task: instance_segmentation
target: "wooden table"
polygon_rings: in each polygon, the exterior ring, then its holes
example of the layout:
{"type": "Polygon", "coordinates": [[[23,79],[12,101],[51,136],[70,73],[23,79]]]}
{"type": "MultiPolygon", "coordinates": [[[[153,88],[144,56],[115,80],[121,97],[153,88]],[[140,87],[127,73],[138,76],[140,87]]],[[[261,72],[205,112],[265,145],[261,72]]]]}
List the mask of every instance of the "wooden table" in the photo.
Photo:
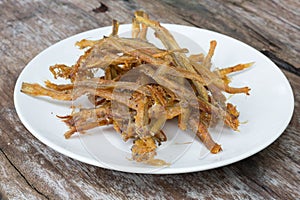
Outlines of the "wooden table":
{"type": "Polygon", "coordinates": [[[83,1],[75,0],[36,1],[32,0],[22,1],[0,0],[0,9],[0,112],[0,199],[181,199],[185,198],[190,199],[295,199],[300,197],[300,170],[299,165],[300,125],[300,3],[296,0],[277,1],[273,0],[260,1],[226,0],[205,1],[161,0],[144,1],[128,0],[109,1],[87,0],[83,1]],[[238,39],[254,47],[266,55],[277,64],[287,77],[293,89],[295,98],[295,109],[293,117],[289,125],[280,138],[267,148],[253,156],[231,165],[207,171],[193,173],[173,175],[146,175],[126,173],[103,169],[85,164],[62,155],[40,142],[26,130],[20,121],[14,108],[13,97],[14,86],[20,72],[32,58],[45,48],[67,37],[87,30],[110,25],[113,18],[123,23],[131,23],[132,12],[138,9],[142,9],[149,13],[152,18],[167,23],[172,23],[195,26],[216,31],[238,39]]]}

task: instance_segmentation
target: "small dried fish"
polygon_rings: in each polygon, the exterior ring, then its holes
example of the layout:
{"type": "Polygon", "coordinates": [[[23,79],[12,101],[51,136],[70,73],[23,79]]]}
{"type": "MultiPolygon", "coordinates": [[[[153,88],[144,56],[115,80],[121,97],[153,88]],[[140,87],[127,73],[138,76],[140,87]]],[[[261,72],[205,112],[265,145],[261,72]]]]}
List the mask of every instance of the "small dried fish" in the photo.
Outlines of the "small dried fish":
{"type": "Polygon", "coordinates": [[[214,141],[208,129],[220,120],[234,130],[238,130],[239,122],[239,114],[235,105],[228,103],[223,93],[226,92],[232,94],[240,93],[249,94],[249,87],[235,88],[229,86],[230,78],[226,75],[249,68],[253,63],[240,64],[230,67],[211,71],[212,59],[217,44],[215,40],[211,41],[209,50],[207,54],[197,54],[187,57],[188,49],[180,47],[170,32],[158,22],[151,20],[144,11],[136,11],[132,23],[132,38],[123,38],[118,36],[119,22],[114,19],[111,35],[98,40],[88,40],[84,39],[76,43],[79,48],[86,50],[73,66],[69,66],[59,63],[48,68],[55,78],[63,78],[69,80],[70,84],[56,84],[45,80],[45,86],[35,83],[22,83],[21,92],[34,96],[46,96],[58,100],[73,101],[85,95],[89,101],[94,104],[94,108],[81,108],[65,116],[58,116],[70,128],[65,134],[66,139],[77,133],[84,133],[88,130],[99,126],[112,125],[125,141],[133,139],[132,154],[133,160],[154,165],[167,165],[169,164],[155,158],[156,150],[161,143],[167,141],[167,137],[161,129],[168,119],[178,118],[178,127],[183,130],[191,129],[211,153],[217,153],[222,150],[221,146],[214,141]],[[161,40],[166,49],[158,48],[147,40],[147,32],[149,28],[153,29],[155,36],[161,40]],[[105,75],[99,75],[98,70],[103,70],[105,75]]]}

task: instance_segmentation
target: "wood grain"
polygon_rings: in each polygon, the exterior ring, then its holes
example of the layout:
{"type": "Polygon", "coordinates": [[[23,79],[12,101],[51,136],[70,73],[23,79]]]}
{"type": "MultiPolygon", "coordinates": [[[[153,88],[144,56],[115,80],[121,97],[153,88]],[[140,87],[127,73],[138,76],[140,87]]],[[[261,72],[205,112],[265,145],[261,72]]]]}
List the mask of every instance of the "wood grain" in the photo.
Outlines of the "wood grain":
{"type": "Polygon", "coordinates": [[[0,113],[0,199],[110,199],[229,199],[295,199],[299,197],[300,165],[299,155],[300,149],[300,78],[297,74],[299,66],[299,2],[295,0],[279,1],[238,1],[179,1],[159,0],[147,1],[106,1],[90,0],[81,1],[77,0],[52,1],[40,0],[13,1],[3,0],[0,3],[1,10],[0,15],[0,90],[1,94],[0,113]],[[209,171],[175,175],[147,175],[124,173],[99,168],[85,164],[62,155],[41,143],[28,132],[21,123],[15,111],[13,101],[13,91],[15,82],[20,72],[29,61],[42,50],[58,41],[77,33],[111,24],[111,19],[116,19],[123,23],[130,23],[133,10],[142,9],[146,11],[155,19],[168,23],[175,23],[200,27],[217,31],[229,35],[245,42],[266,53],[283,68],[285,67],[294,73],[283,70],[293,88],[295,100],[295,110],[294,115],[288,127],[280,138],[267,148],[254,156],[234,164],[209,171]],[[107,9],[100,9],[104,4],[107,9]]]}

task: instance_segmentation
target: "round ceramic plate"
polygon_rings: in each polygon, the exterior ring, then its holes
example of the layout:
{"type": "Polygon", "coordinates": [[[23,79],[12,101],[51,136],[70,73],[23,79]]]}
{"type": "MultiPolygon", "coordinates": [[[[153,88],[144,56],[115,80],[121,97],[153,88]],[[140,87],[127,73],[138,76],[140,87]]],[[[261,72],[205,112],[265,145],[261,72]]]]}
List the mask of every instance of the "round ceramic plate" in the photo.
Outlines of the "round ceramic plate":
{"type": "MultiPolygon", "coordinates": [[[[233,86],[249,86],[251,91],[249,96],[241,94],[231,96],[228,101],[236,105],[240,113],[240,122],[246,122],[240,125],[238,132],[223,128],[211,133],[215,140],[222,145],[223,151],[217,154],[209,154],[202,143],[189,132],[183,132],[178,129],[174,120],[166,124],[164,128],[169,140],[157,148],[157,158],[165,160],[171,165],[158,167],[135,162],[130,159],[130,148],[133,141],[123,142],[119,134],[108,126],[94,129],[83,135],[75,135],[67,141],[62,134],[69,129],[56,115],[70,115],[72,102],[63,102],[44,97],[32,97],[20,92],[22,82],[31,82],[43,84],[44,80],[50,80],[55,82],[64,83],[64,80],[54,80],[48,69],[49,66],[59,63],[73,65],[83,52],[74,46],[75,42],[84,39],[99,39],[110,34],[111,27],[100,28],[82,33],[63,40],[48,48],[35,57],[24,69],[16,82],[14,94],[15,108],[23,124],[37,139],[59,152],[70,157],[89,164],[105,168],[127,172],[140,173],[165,174],[182,173],[206,170],[234,163],[250,156],[264,149],[278,138],[286,128],[292,116],[294,105],[294,100],[292,90],[287,79],[277,66],[261,53],[246,44],[224,35],[214,32],[193,27],[179,25],[163,24],[172,33],[181,47],[190,49],[190,53],[198,53],[209,49],[209,40],[216,40],[218,44],[213,59],[214,66],[220,68],[228,67],[239,63],[256,62],[251,68],[231,76],[233,86]]],[[[122,37],[130,36],[131,25],[121,25],[119,31],[122,37]]],[[[161,47],[159,42],[150,31],[148,35],[150,41],[161,47]]]]}

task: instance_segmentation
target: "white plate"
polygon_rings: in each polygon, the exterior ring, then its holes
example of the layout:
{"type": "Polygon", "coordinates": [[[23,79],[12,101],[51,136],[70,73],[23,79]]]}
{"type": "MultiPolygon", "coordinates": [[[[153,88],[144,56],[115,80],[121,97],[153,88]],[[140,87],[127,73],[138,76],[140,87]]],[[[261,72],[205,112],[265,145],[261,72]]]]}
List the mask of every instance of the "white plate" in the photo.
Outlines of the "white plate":
{"type": "MultiPolygon", "coordinates": [[[[85,38],[97,39],[110,34],[111,27],[105,27],[85,32],[66,39],[46,49],[33,59],[24,69],[17,80],[14,93],[14,98],[16,110],[21,120],[25,126],[34,136],[47,145],[59,152],[70,157],[89,164],[105,168],[127,172],[142,173],[164,174],[181,173],[206,170],[230,164],[248,157],[264,149],[278,138],[286,128],[292,116],[294,105],[293,93],[288,81],[277,66],[261,53],[246,44],[224,35],[210,31],[187,26],[164,24],[174,35],[181,47],[187,47],[193,53],[199,52],[203,49],[208,50],[210,40],[217,40],[218,44],[213,60],[215,67],[227,67],[240,63],[255,62],[254,66],[240,73],[233,75],[233,86],[251,86],[251,96],[241,95],[235,95],[228,100],[235,104],[240,112],[240,121],[248,121],[240,126],[240,132],[236,132],[223,128],[221,134],[212,133],[215,140],[222,145],[223,151],[216,155],[208,154],[202,144],[189,133],[183,135],[176,127],[176,123],[169,123],[166,128],[169,136],[169,141],[159,148],[157,158],[166,158],[172,165],[162,168],[154,167],[130,161],[130,143],[124,143],[118,134],[110,128],[106,127],[92,130],[87,135],[75,136],[68,140],[64,139],[63,135],[67,128],[64,123],[59,120],[55,115],[65,115],[71,112],[70,107],[71,103],[52,100],[48,98],[35,98],[24,94],[20,92],[22,82],[37,82],[43,84],[43,80],[53,80],[48,67],[54,64],[61,63],[72,65],[83,52],[74,47],[75,42],[85,38]]],[[[132,25],[122,25],[119,32],[123,36],[128,36],[132,25]]],[[[157,42],[152,36],[149,40],[157,42]]]]}

